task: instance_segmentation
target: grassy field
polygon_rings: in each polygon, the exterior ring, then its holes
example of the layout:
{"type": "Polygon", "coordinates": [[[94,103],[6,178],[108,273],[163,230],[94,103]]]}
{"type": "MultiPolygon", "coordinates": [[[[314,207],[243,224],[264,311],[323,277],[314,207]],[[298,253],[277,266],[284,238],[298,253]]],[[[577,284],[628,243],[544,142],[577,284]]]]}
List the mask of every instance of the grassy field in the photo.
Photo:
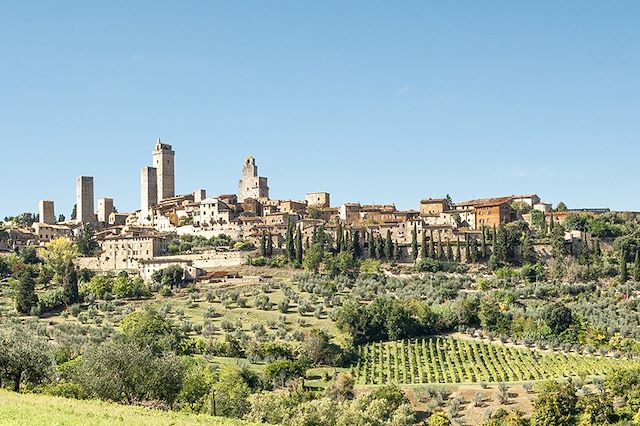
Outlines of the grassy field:
{"type": "Polygon", "coordinates": [[[41,425],[53,426],[60,425],[70,426],[79,425],[107,426],[116,425],[170,425],[175,426],[186,425],[205,425],[216,426],[220,425],[241,426],[248,426],[257,424],[243,421],[200,415],[161,411],[137,407],[126,406],[98,401],[83,401],[47,396],[11,393],[0,389],[0,425],[22,426],[41,425]]]}
{"type": "Polygon", "coordinates": [[[604,375],[613,368],[639,364],[638,361],[599,356],[582,355],[571,353],[535,351],[531,349],[510,347],[503,344],[460,339],[439,336],[431,338],[388,342],[374,343],[359,347],[359,361],[353,371],[359,385],[375,385],[393,383],[406,385],[415,384],[436,384],[516,382],[536,381],[571,377],[604,375]]]}

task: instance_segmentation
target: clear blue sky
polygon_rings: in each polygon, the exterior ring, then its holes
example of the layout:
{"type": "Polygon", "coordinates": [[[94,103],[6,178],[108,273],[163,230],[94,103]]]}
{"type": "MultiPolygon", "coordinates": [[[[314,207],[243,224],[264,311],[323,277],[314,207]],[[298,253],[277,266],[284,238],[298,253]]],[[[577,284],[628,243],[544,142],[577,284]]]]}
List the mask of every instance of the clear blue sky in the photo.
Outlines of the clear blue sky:
{"type": "Polygon", "coordinates": [[[450,194],[456,199],[535,192],[553,203],[563,200],[571,207],[601,207],[640,210],[639,160],[640,142],[640,1],[244,1],[49,1],[3,1],[0,5],[0,216],[36,210],[39,198],[56,200],[56,213],[69,214],[75,198],[75,176],[94,175],[96,197],[111,196],[121,212],[139,208],[139,168],[151,164],[151,151],[158,136],[176,149],[176,183],[179,194],[205,187],[211,195],[235,192],[244,155],[255,155],[261,175],[269,177],[272,197],[301,199],[307,191],[330,191],[334,205],[348,201],[396,203],[400,208],[417,208],[420,198],[450,194]]]}

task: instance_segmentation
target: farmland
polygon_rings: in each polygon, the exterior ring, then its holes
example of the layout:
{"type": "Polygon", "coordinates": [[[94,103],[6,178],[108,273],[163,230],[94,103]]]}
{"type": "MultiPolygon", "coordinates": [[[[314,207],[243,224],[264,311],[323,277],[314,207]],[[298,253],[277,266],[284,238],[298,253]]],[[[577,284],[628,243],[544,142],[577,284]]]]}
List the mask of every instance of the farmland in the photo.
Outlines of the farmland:
{"type": "Polygon", "coordinates": [[[532,349],[511,347],[501,344],[439,336],[430,338],[372,343],[358,347],[358,364],[352,369],[358,385],[377,385],[389,383],[404,385],[431,384],[458,384],[537,381],[572,377],[602,375],[615,368],[640,364],[636,361],[599,356],[581,355],[572,353],[536,351],[532,349]]]}

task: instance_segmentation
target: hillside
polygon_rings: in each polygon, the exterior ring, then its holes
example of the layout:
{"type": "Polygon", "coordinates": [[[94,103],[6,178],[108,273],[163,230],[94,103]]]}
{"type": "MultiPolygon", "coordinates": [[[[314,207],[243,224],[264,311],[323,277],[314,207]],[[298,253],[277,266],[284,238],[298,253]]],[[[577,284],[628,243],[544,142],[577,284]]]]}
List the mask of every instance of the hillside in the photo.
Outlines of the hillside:
{"type": "Polygon", "coordinates": [[[46,425],[50,426],[61,425],[69,426],[90,424],[95,426],[104,425],[151,425],[158,426],[167,425],[178,426],[182,425],[237,426],[248,426],[256,424],[236,420],[200,415],[161,411],[138,407],[134,407],[108,403],[100,401],[81,401],[56,397],[28,394],[18,394],[0,390],[0,425],[22,426],[37,425],[46,425]]]}

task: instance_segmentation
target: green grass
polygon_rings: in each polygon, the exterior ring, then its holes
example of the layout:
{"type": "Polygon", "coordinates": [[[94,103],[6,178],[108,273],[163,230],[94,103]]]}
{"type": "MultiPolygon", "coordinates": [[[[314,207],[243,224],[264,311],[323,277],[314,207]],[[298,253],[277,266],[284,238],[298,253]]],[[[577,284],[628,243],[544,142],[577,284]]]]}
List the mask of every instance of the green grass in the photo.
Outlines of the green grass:
{"type": "Polygon", "coordinates": [[[579,376],[601,376],[613,369],[628,365],[640,365],[640,361],[597,356],[581,355],[570,353],[537,351],[530,349],[512,347],[501,344],[454,338],[449,336],[391,342],[372,343],[358,348],[359,361],[353,370],[357,385],[376,385],[388,383],[394,383],[406,385],[419,384],[437,384],[516,382],[523,382],[564,378],[579,376]]]}
{"type": "Polygon", "coordinates": [[[108,403],[100,401],[82,401],[41,395],[21,394],[0,390],[0,425],[22,426],[39,425],[53,426],[62,425],[68,426],[101,425],[107,426],[116,425],[171,425],[175,426],[202,425],[216,426],[220,425],[241,426],[257,425],[257,424],[237,420],[201,415],[161,411],[138,407],[134,407],[108,403]]]}

